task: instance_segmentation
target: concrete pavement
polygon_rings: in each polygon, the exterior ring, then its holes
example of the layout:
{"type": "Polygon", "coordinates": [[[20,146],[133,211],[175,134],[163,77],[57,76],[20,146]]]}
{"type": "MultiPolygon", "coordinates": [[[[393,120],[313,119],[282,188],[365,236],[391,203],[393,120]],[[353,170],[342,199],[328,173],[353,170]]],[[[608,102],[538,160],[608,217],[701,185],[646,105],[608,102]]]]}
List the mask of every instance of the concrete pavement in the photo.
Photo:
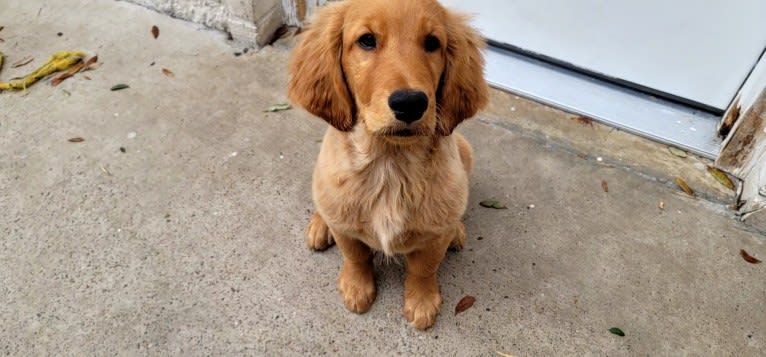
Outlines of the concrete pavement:
{"type": "MultiPolygon", "coordinates": [[[[0,81],[26,73],[59,49],[82,49],[100,55],[101,68],[70,78],[57,87],[38,82],[26,95],[0,92],[0,275],[0,354],[19,356],[44,355],[460,355],[492,355],[497,351],[520,356],[587,355],[716,355],[757,356],[766,354],[766,264],[750,265],[739,256],[740,248],[766,261],[765,238],[744,230],[716,204],[686,198],[642,174],[607,163],[584,159],[538,136],[502,127],[480,117],[459,129],[473,144],[476,158],[466,219],[467,249],[447,256],[439,273],[444,304],[435,326],[425,333],[412,329],[401,315],[403,270],[402,262],[379,262],[377,301],[365,316],[346,312],[335,286],[341,260],[336,247],[319,254],[304,249],[303,231],[311,210],[310,175],[326,124],[299,110],[263,113],[272,104],[285,102],[287,48],[273,47],[237,56],[223,35],[122,2],[73,0],[62,2],[30,0],[0,2],[0,48],[8,57],[0,81]],[[465,294],[477,297],[475,306],[455,317],[454,306],[465,294]],[[508,210],[489,210],[477,204],[490,197],[506,202],[508,210]],[[35,61],[15,70],[8,65],[28,55],[35,61]],[[119,82],[131,87],[114,93],[108,89],[119,82]],[[606,330],[620,327],[627,336],[617,337],[606,330]],[[154,24],[161,30],[156,41],[149,32],[154,24]],[[160,68],[170,69],[176,77],[165,77],[160,68]],[[86,139],[79,144],[67,141],[73,136],[86,139]]],[[[520,99],[520,105],[538,106],[520,99]]]]}

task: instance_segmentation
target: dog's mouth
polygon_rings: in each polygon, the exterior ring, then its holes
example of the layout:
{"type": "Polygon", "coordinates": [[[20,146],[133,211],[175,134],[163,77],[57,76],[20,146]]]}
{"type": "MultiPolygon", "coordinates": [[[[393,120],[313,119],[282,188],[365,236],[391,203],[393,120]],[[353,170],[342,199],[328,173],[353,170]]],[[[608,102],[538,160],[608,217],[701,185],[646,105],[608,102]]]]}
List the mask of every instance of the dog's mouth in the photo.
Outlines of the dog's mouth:
{"type": "Polygon", "coordinates": [[[407,137],[416,136],[417,134],[416,132],[410,129],[400,129],[402,130],[398,130],[391,133],[390,136],[403,137],[407,137]]]}
{"type": "Polygon", "coordinates": [[[405,138],[421,136],[427,136],[427,134],[422,130],[411,128],[388,128],[378,132],[377,135],[380,136],[388,137],[405,138]]]}

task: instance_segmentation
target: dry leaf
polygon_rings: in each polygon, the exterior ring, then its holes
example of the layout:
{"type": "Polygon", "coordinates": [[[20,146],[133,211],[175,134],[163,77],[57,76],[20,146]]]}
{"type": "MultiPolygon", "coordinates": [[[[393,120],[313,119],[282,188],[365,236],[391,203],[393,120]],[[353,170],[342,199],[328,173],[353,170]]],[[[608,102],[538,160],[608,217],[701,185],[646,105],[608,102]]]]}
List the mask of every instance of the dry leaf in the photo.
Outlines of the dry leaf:
{"type": "Polygon", "coordinates": [[[79,143],[84,141],[84,138],[80,137],[74,137],[67,140],[70,142],[75,143],[79,143]]]}
{"type": "Polygon", "coordinates": [[[159,34],[159,28],[155,25],[156,26],[152,26],[151,32],[153,36],[155,39],[158,38],[159,34]]]}
{"type": "Polygon", "coordinates": [[[291,105],[286,103],[282,103],[280,104],[276,104],[271,106],[264,111],[266,112],[275,112],[288,110],[293,109],[291,105]]]}
{"type": "Polygon", "coordinates": [[[694,197],[695,195],[694,191],[693,190],[682,178],[678,177],[676,177],[674,181],[678,187],[682,189],[687,195],[694,197]]]}
{"type": "Polygon", "coordinates": [[[501,357],[517,357],[509,354],[507,354],[503,353],[498,351],[495,352],[501,357]]]}
{"type": "Polygon", "coordinates": [[[104,164],[100,165],[100,168],[106,175],[111,176],[112,176],[112,174],[104,164]]]}
{"type": "Polygon", "coordinates": [[[175,76],[173,72],[170,70],[166,68],[162,68],[162,72],[165,76],[169,77],[173,77],[175,76]]]}
{"type": "Polygon", "coordinates": [[[72,67],[71,67],[66,71],[55,77],[51,80],[51,84],[52,86],[56,86],[62,82],[66,79],[72,76],[80,71],[84,68],[84,63],[78,63],[78,64],[72,67]]]}
{"type": "Polygon", "coordinates": [[[91,80],[92,79],[88,76],[83,76],[83,79],[87,80],[91,80]]]}
{"type": "Polygon", "coordinates": [[[608,185],[607,181],[603,180],[602,179],[601,185],[604,192],[608,193],[609,191],[608,185]]]}
{"type": "Polygon", "coordinates": [[[729,205],[727,205],[727,208],[733,211],[739,211],[747,202],[747,200],[738,200],[738,201],[729,205]]]}
{"type": "Polygon", "coordinates": [[[473,296],[468,295],[464,297],[458,302],[458,303],[455,308],[455,315],[459,314],[472,307],[476,300],[473,296]]]}
{"type": "Polygon", "coordinates": [[[502,209],[508,209],[505,205],[498,201],[494,200],[486,200],[479,202],[480,206],[487,208],[502,209]]]}
{"type": "Polygon", "coordinates": [[[683,150],[673,147],[668,147],[668,148],[671,153],[672,154],[678,157],[684,158],[688,157],[688,154],[683,150]]]}
{"type": "Polygon", "coordinates": [[[736,190],[735,185],[726,173],[712,166],[708,166],[707,169],[710,174],[720,183],[731,190],[736,190]]]}
{"type": "Polygon", "coordinates": [[[760,260],[755,258],[749,254],[743,249],[741,251],[740,249],[740,254],[745,261],[752,264],[758,264],[762,262],[760,260]]]}
{"type": "Polygon", "coordinates": [[[25,58],[18,61],[12,64],[11,68],[16,68],[21,67],[33,61],[35,59],[32,57],[28,57],[30,58],[25,58]]]}
{"type": "Polygon", "coordinates": [[[84,66],[81,71],[85,71],[97,68],[98,67],[97,65],[98,57],[97,55],[92,57],[86,61],[84,66]]]}
{"type": "Polygon", "coordinates": [[[579,123],[584,125],[588,125],[592,127],[593,127],[593,120],[587,117],[583,116],[578,116],[571,118],[573,119],[579,123]]]}
{"type": "Polygon", "coordinates": [[[623,337],[625,336],[625,334],[620,328],[616,327],[613,327],[609,329],[609,332],[616,335],[623,337]]]}

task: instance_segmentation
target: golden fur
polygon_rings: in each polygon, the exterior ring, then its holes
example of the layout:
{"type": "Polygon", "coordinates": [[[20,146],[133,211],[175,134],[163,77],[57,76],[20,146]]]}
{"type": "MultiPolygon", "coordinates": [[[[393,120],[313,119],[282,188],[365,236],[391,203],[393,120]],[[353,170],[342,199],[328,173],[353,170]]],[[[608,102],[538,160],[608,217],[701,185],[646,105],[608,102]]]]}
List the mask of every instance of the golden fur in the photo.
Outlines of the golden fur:
{"type": "Polygon", "coordinates": [[[434,0],[347,0],[322,8],[294,50],[290,65],[289,95],[292,100],[331,125],[326,132],[313,176],[313,195],[316,208],[307,230],[307,243],[310,249],[321,250],[336,242],[345,258],[339,281],[339,288],[347,309],[362,314],[369,309],[376,296],[372,259],[373,251],[405,255],[407,264],[404,300],[404,315],[416,328],[425,329],[433,324],[441,303],[435,272],[449,247],[462,248],[465,234],[461,219],[467,204],[468,178],[472,165],[471,148],[465,139],[453,130],[462,121],[472,116],[487,103],[488,89],[483,78],[482,39],[460,16],[448,11],[434,0]],[[423,91],[428,97],[428,106],[421,119],[409,125],[397,120],[388,103],[389,95],[400,89],[423,91]],[[374,49],[360,47],[360,37],[373,34],[376,42],[374,49]],[[435,38],[438,48],[427,50],[426,38],[431,41],[435,38]],[[410,135],[396,135],[406,127],[410,135]]]}

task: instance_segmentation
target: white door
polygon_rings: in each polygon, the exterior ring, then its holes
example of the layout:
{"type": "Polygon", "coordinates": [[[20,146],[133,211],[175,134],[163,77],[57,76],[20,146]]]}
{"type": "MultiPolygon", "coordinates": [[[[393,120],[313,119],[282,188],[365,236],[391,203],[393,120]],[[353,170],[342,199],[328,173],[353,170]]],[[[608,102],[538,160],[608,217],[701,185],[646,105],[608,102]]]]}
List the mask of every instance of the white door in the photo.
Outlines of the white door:
{"type": "Polygon", "coordinates": [[[719,113],[725,110],[766,47],[766,0],[547,0],[441,0],[447,7],[474,14],[474,23],[488,39],[532,53],[651,92],[719,113]]]}

